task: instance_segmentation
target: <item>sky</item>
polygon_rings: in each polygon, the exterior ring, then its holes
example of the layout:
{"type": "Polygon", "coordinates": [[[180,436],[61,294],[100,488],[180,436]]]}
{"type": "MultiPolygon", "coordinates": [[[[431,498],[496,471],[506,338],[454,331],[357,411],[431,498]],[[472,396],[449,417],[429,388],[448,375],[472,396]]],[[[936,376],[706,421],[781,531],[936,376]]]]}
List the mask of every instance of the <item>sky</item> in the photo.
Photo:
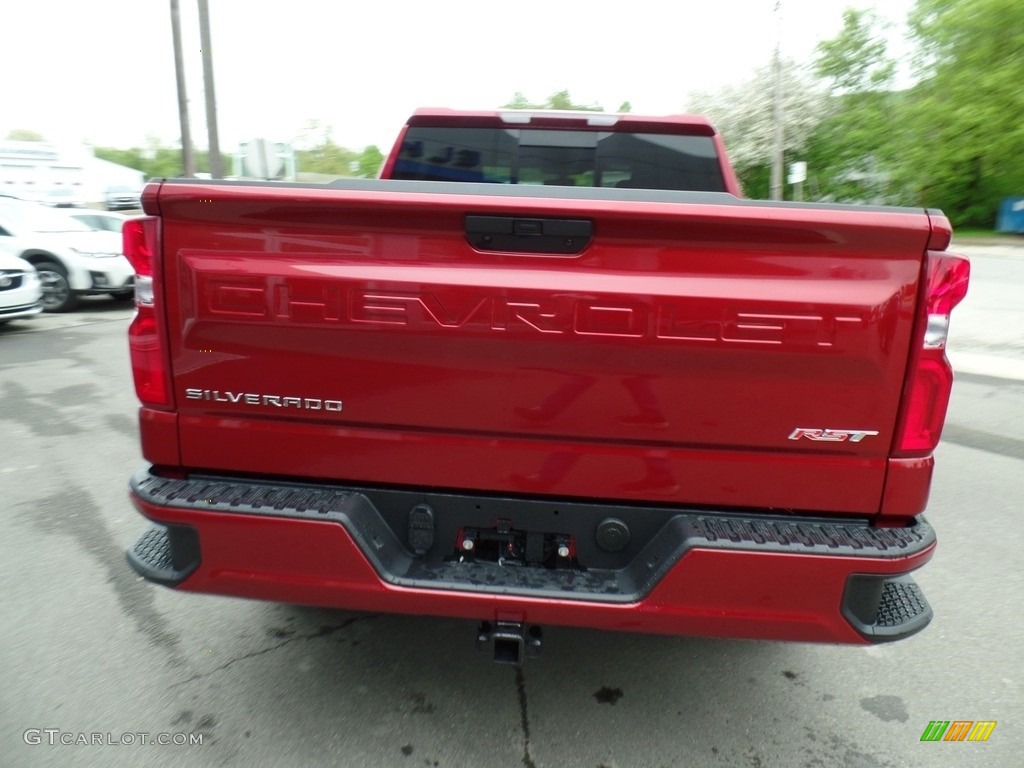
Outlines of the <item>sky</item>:
{"type": "MultiPolygon", "coordinates": [[[[312,120],[331,127],[334,143],[356,150],[373,143],[387,152],[408,115],[419,106],[492,109],[509,102],[517,91],[536,103],[567,89],[575,103],[598,103],[611,112],[628,100],[635,114],[663,114],[685,112],[688,94],[746,81],[771,59],[780,28],[783,56],[807,62],[817,44],[841,31],[843,8],[871,9],[894,25],[890,35],[898,46],[911,0],[780,0],[781,20],[774,12],[777,0],[631,0],[619,3],[570,0],[518,0],[514,3],[455,0],[286,0],[208,0],[221,150],[258,137],[278,141],[300,141],[312,120]]],[[[180,141],[169,0],[7,0],[0,60],[3,84],[0,106],[0,139],[15,129],[33,130],[57,145],[84,143],[122,148],[144,146],[149,135],[170,146],[180,141]]],[[[207,144],[197,0],[179,0],[192,138],[197,147],[207,144]]]]}

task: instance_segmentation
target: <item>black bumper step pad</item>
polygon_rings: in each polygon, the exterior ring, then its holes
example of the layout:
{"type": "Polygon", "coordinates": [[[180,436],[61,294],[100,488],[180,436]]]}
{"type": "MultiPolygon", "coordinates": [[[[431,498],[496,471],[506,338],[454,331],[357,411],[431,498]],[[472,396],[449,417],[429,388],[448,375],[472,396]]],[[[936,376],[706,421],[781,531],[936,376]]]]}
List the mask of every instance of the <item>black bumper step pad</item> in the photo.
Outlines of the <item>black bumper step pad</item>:
{"type": "Polygon", "coordinates": [[[189,576],[200,565],[198,538],[196,531],[190,527],[174,525],[162,525],[153,523],[126,553],[128,561],[137,572],[148,580],[168,586],[175,586],[189,576]]]}
{"type": "Polygon", "coordinates": [[[899,576],[855,575],[848,579],[842,605],[843,614],[853,627],[868,640],[877,643],[899,640],[918,632],[931,622],[933,611],[920,588],[908,574],[899,576]]]}
{"type": "Polygon", "coordinates": [[[885,630],[903,626],[932,611],[919,586],[908,577],[902,579],[886,580],[881,601],[874,626],[880,630],[885,630]]]}
{"type": "MultiPolygon", "coordinates": [[[[934,544],[935,532],[922,517],[906,528],[875,528],[864,520],[749,515],[654,507],[611,505],[596,507],[601,516],[611,514],[627,520],[647,520],[652,533],[642,538],[618,567],[550,568],[469,560],[462,562],[435,546],[432,551],[418,556],[406,540],[409,527],[382,513],[387,508],[412,509],[417,503],[429,504],[444,526],[477,524],[452,511],[484,507],[529,515],[529,506],[547,503],[532,499],[477,497],[467,495],[249,481],[203,476],[183,480],[158,477],[145,468],[132,478],[131,488],[144,502],[171,508],[337,522],[344,526],[383,580],[396,586],[621,603],[640,601],[689,550],[696,548],[804,555],[836,555],[874,560],[910,557],[934,544]]],[[[851,577],[846,596],[855,606],[847,614],[864,635],[885,635],[924,615],[913,608],[920,591],[885,586],[880,576],[851,577]]],[[[128,555],[138,571],[166,585],[185,577],[199,561],[199,541],[191,541],[175,526],[167,526],[168,556],[157,534],[147,533],[128,555]]],[[[579,539],[592,536],[595,504],[559,500],[560,522],[577,528],[566,531],[579,539]]],[[[579,562],[586,567],[589,560],[581,556],[579,562]]]]}

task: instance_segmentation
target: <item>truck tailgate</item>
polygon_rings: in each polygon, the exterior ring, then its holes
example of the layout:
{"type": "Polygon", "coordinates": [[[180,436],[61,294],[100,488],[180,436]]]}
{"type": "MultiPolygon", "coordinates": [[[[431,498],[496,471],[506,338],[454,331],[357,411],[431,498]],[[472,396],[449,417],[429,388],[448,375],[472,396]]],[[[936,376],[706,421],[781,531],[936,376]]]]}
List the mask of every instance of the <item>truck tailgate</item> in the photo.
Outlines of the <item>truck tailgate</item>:
{"type": "Polygon", "coordinates": [[[181,462],[185,467],[340,482],[750,508],[781,508],[865,515],[878,512],[905,376],[929,224],[925,211],[808,207],[739,201],[729,196],[594,190],[586,200],[571,191],[446,184],[441,193],[412,181],[332,188],[165,183],[146,209],[161,216],[163,286],[181,462]],[[481,224],[509,237],[481,241],[481,224]]]}

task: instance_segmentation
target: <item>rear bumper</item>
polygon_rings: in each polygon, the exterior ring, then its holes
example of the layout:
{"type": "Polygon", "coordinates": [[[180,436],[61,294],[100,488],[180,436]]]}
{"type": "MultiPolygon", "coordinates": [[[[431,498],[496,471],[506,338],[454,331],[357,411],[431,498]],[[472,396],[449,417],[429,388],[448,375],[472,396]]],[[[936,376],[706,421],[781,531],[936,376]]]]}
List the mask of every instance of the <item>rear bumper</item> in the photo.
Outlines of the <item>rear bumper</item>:
{"type": "Polygon", "coordinates": [[[0,306],[0,321],[3,321],[27,317],[41,313],[43,309],[41,301],[36,300],[29,303],[11,306],[0,306]]]}
{"type": "Polygon", "coordinates": [[[908,573],[930,560],[936,543],[933,529],[920,517],[909,528],[872,528],[867,521],[772,517],[686,509],[604,507],[563,501],[523,500],[246,481],[223,477],[161,478],[143,470],[132,477],[132,498],[139,511],[154,523],[127,555],[133,567],[147,579],[183,590],[359,610],[688,635],[847,643],[869,643],[903,639],[925,628],[932,611],[908,573]],[[496,518],[543,538],[545,531],[560,531],[572,538],[573,561],[584,567],[548,568],[538,565],[463,561],[452,533],[496,518]],[[611,518],[632,528],[627,542],[594,544],[596,526],[611,518]],[[411,518],[410,510],[427,508],[431,515],[411,518]]]}
{"type": "Polygon", "coordinates": [[[42,290],[38,276],[34,270],[26,271],[4,270],[4,277],[7,277],[6,287],[0,287],[0,321],[30,316],[42,312],[42,290]]]}

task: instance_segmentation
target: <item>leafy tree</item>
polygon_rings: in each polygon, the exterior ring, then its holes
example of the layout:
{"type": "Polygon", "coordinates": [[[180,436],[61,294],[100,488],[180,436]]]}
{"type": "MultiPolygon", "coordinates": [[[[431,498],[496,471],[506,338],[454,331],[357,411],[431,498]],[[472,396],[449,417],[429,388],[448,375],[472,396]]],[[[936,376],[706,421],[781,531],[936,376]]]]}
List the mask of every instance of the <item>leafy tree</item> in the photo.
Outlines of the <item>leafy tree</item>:
{"type": "Polygon", "coordinates": [[[568,90],[563,90],[549,97],[548,104],[548,108],[558,110],[585,111],[603,112],[604,108],[597,104],[592,104],[586,105],[573,103],[570,97],[568,90]]]}
{"type": "Polygon", "coordinates": [[[358,171],[357,176],[365,178],[375,178],[379,172],[384,160],[384,156],[378,147],[374,145],[370,145],[363,150],[358,159],[358,171]]]}
{"type": "MultiPolygon", "coordinates": [[[[156,139],[151,137],[146,148],[121,149],[106,147],[94,147],[94,153],[96,157],[141,171],[148,178],[162,178],[179,176],[182,171],[181,148],[161,146],[156,143],[156,139]]],[[[207,152],[196,152],[197,170],[203,171],[208,169],[207,152]]]]}
{"type": "Polygon", "coordinates": [[[143,171],[147,163],[143,156],[143,151],[137,148],[129,149],[120,149],[108,147],[94,147],[94,152],[95,156],[106,161],[143,171]]]}
{"type": "Polygon", "coordinates": [[[603,106],[595,104],[586,105],[573,103],[568,90],[563,90],[549,96],[545,103],[532,103],[520,92],[516,92],[512,100],[501,107],[507,109],[530,109],[537,110],[541,109],[550,110],[604,112],[603,106]]]}
{"type": "Polygon", "coordinates": [[[912,33],[920,48],[918,63],[919,84],[911,91],[903,118],[908,129],[902,177],[912,202],[942,208],[958,226],[992,226],[1000,200],[1007,195],[1024,193],[1024,84],[1024,17],[1018,0],[918,0],[910,19],[912,33]]]}
{"type": "Polygon", "coordinates": [[[887,46],[883,34],[885,27],[877,15],[870,11],[862,11],[849,8],[843,12],[843,30],[834,38],[820,43],[817,47],[817,57],[814,63],[815,72],[819,77],[831,81],[833,93],[860,93],[878,90],[891,84],[895,70],[895,62],[887,57],[887,46]]]}
{"type": "MultiPolygon", "coordinates": [[[[359,152],[336,145],[332,138],[333,128],[311,120],[304,133],[296,140],[297,149],[296,156],[298,171],[337,176],[375,176],[383,162],[383,155],[376,146],[370,146],[359,152]]],[[[157,136],[148,136],[145,147],[124,149],[108,147],[94,147],[94,153],[96,157],[142,171],[147,178],[177,177],[182,171],[180,147],[164,146],[157,136]]],[[[209,153],[205,150],[195,150],[196,172],[209,172],[209,153]]]]}
{"type": "Polygon", "coordinates": [[[25,141],[42,142],[46,140],[42,135],[34,131],[26,129],[14,129],[9,131],[5,138],[8,140],[17,141],[25,141]]]}
{"type": "Polygon", "coordinates": [[[340,176],[350,176],[359,169],[360,154],[336,144],[333,139],[333,127],[321,123],[317,120],[311,120],[297,142],[301,148],[297,153],[297,163],[299,171],[340,176]]]}
{"type": "MultiPolygon", "coordinates": [[[[769,181],[774,141],[774,72],[770,65],[757,70],[749,81],[710,92],[696,92],[689,96],[687,110],[708,116],[722,134],[731,160],[746,194],[750,197],[765,198],[769,197],[769,181]]],[[[822,89],[793,61],[784,61],[782,67],[783,114],[785,154],[793,160],[802,159],[810,136],[817,126],[825,109],[825,98],[822,89]]]]}
{"type": "Polygon", "coordinates": [[[900,155],[898,146],[899,122],[897,116],[904,102],[902,96],[889,90],[895,70],[895,62],[888,57],[883,25],[874,13],[849,9],[844,12],[844,26],[837,36],[818,45],[813,67],[816,75],[830,86],[826,112],[808,142],[807,156],[812,194],[819,199],[847,202],[892,203],[898,195],[892,182],[900,155]]]}
{"type": "MultiPolygon", "coordinates": [[[[882,202],[942,208],[957,226],[991,227],[1003,196],[1024,193],[1024,59],[1024,18],[1018,0],[918,0],[908,23],[917,46],[917,84],[903,92],[893,88],[894,64],[888,54],[879,17],[867,11],[847,10],[837,37],[819,44],[810,79],[788,63],[785,72],[785,129],[787,158],[808,160],[808,188],[812,198],[843,201],[882,202]]],[[[750,196],[766,195],[772,142],[771,69],[760,69],[750,82],[691,97],[690,110],[707,113],[723,133],[742,183],[750,196]]]]}
{"type": "Polygon", "coordinates": [[[504,105],[503,108],[512,109],[537,109],[544,108],[540,105],[535,105],[530,103],[523,93],[517,91],[510,102],[504,105]]]}

